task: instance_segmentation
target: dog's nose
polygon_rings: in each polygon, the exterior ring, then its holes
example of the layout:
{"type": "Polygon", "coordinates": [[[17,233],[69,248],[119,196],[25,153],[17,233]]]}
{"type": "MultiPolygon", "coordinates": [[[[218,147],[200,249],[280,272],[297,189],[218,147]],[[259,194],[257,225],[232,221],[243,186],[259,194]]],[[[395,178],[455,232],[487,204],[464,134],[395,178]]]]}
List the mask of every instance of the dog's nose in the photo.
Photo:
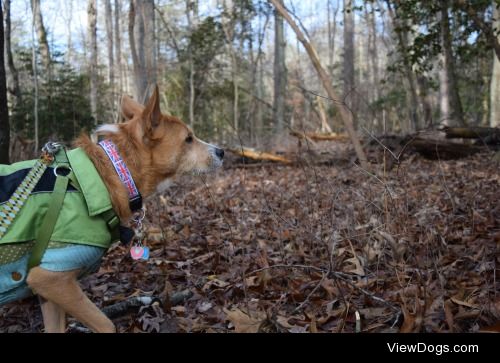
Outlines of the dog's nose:
{"type": "Polygon", "coordinates": [[[224,157],[224,150],[219,148],[217,148],[216,153],[217,157],[218,157],[222,160],[224,157]]]}

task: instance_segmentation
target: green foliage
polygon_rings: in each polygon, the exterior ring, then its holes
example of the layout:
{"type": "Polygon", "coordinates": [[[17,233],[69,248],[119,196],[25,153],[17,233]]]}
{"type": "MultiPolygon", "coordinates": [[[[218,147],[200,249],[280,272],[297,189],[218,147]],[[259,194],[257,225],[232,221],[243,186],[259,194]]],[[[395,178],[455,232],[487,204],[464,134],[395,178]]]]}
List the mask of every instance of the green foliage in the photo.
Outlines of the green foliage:
{"type": "MultiPolygon", "coordinates": [[[[96,121],[92,119],[88,97],[89,91],[89,78],[87,74],[77,72],[67,64],[59,60],[63,56],[55,53],[50,76],[43,71],[43,67],[39,63],[37,67],[38,79],[38,113],[40,142],[44,142],[50,139],[69,142],[78,135],[82,129],[90,130],[94,128],[96,121]]],[[[12,111],[12,124],[14,131],[28,138],[35,138],[35,119],[34,114],[35,88],[33,80],[34,74],[32,64],[32,57],[31,50],[21,49],[18,54],[19,70],[21,74],[21,78],[25,80],[22,87],[22,102],[15,105],[12,111]]],[[[106,111],[100,96],[99,114],[103,116],[103,120],[109,121],[110,111],[106,111]]],[[[100,93],[104,94],[107,90],[103,89],[100,93]]]]}
{"type": "MultiPolygon", "coordinates": [[[[387,68],[389,72],[403,74],[409,65],[416,72],[428,78],[429,85],[435,84],[438,80],[431,78],[437,76],[434,68],[440,64],[438,56],[442,53],[441,34],[441,2],[410,0],[403,1],[395,0],[389,2],[396,17],[396,23],[393,30],[400,36],[396,39],[397,49],[390,56],[392,60],[387,68]]],[[[492,48],[485,35],[463,5],[456,1],[449,1],[449,13],[452,50],[458,72],[456,74],[460,95],[463,101],[466,118],[476,123],[483,116],[484,108],[484,95],[488,90],[488,79],[483,75],[490,73],[492,54],[492,48]]],[[[473,10],[477,17],[488,23],[492,18],[492,0],[476,0],[467,2],[467,6],[473,10]]]]}

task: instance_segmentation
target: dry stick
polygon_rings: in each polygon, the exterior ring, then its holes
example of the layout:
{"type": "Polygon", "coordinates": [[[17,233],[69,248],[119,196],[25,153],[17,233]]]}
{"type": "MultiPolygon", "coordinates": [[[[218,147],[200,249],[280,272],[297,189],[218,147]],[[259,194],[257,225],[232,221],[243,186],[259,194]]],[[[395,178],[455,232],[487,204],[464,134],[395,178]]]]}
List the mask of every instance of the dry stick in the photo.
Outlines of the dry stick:
{"type": "MultiPolygon", "coordinates": [[[[296,34],[298,40],[302,43],[308,54],[319,76],[328,95],[331,99],[338,100],[335,90],[334,91],[330,77],[323,67],[319,59],[319,57],[315,49],[312,45],[306,38],[301,30],[288,12],[278,0],[268,0],[274,5],[276,9],[290,25],[296,34]]],[[[342,102],[339,107],[339,111],[341,118],[353,144],[356,153],[362,168],[369,171],[369,165],[365,154],[363,150],[358,137],[353,126],[353,116],[344,102],[342,102]]]]}

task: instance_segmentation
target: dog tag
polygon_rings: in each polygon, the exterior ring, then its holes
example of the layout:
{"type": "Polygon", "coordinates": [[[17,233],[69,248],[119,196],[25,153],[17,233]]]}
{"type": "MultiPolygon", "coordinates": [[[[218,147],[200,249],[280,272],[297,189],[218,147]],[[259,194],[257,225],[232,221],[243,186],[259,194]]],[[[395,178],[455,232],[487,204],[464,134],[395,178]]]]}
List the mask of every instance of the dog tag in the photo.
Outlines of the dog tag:
{"type": "Polygon", "coordinates": [[[142,260],[148,260],[149,258],[149,248],[147,247],[143,247],[143,251],[142,260]]]}
{"type": "MultiPolygon", "coordinates": [[[[144,254],[144,248],[140,246],[134,246],[130,249],[130,253],[131,257],[135,260],[138,260],[142,258],[144,254]]],[[[149,256],[149,251],[148,254],[149,256]]]]}

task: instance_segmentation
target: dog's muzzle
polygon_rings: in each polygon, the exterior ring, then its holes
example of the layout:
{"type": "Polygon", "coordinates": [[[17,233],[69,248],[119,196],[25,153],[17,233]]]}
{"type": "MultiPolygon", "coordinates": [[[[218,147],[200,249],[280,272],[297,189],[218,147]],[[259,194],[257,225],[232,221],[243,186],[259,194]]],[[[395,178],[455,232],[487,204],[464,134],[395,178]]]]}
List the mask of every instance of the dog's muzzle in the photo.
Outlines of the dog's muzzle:
{"type": "Polygon", "coordinates": [[[223,149],[219,148],[216,148],[216,149],[215,153],[217,157],[221,160],[223,160],[224,156],[225,153],[223,149]]]}
{"type": "Polygon", "coordinates": [[[217,147],[217,146],[209,144],[209,152],[211,156],[211,163],[212,165],[210,167],[211,171],[215,171],[214,170],[219,168],[223,165],[223,161],[224,155],[225,153],[223,149],[217,147]]]}

